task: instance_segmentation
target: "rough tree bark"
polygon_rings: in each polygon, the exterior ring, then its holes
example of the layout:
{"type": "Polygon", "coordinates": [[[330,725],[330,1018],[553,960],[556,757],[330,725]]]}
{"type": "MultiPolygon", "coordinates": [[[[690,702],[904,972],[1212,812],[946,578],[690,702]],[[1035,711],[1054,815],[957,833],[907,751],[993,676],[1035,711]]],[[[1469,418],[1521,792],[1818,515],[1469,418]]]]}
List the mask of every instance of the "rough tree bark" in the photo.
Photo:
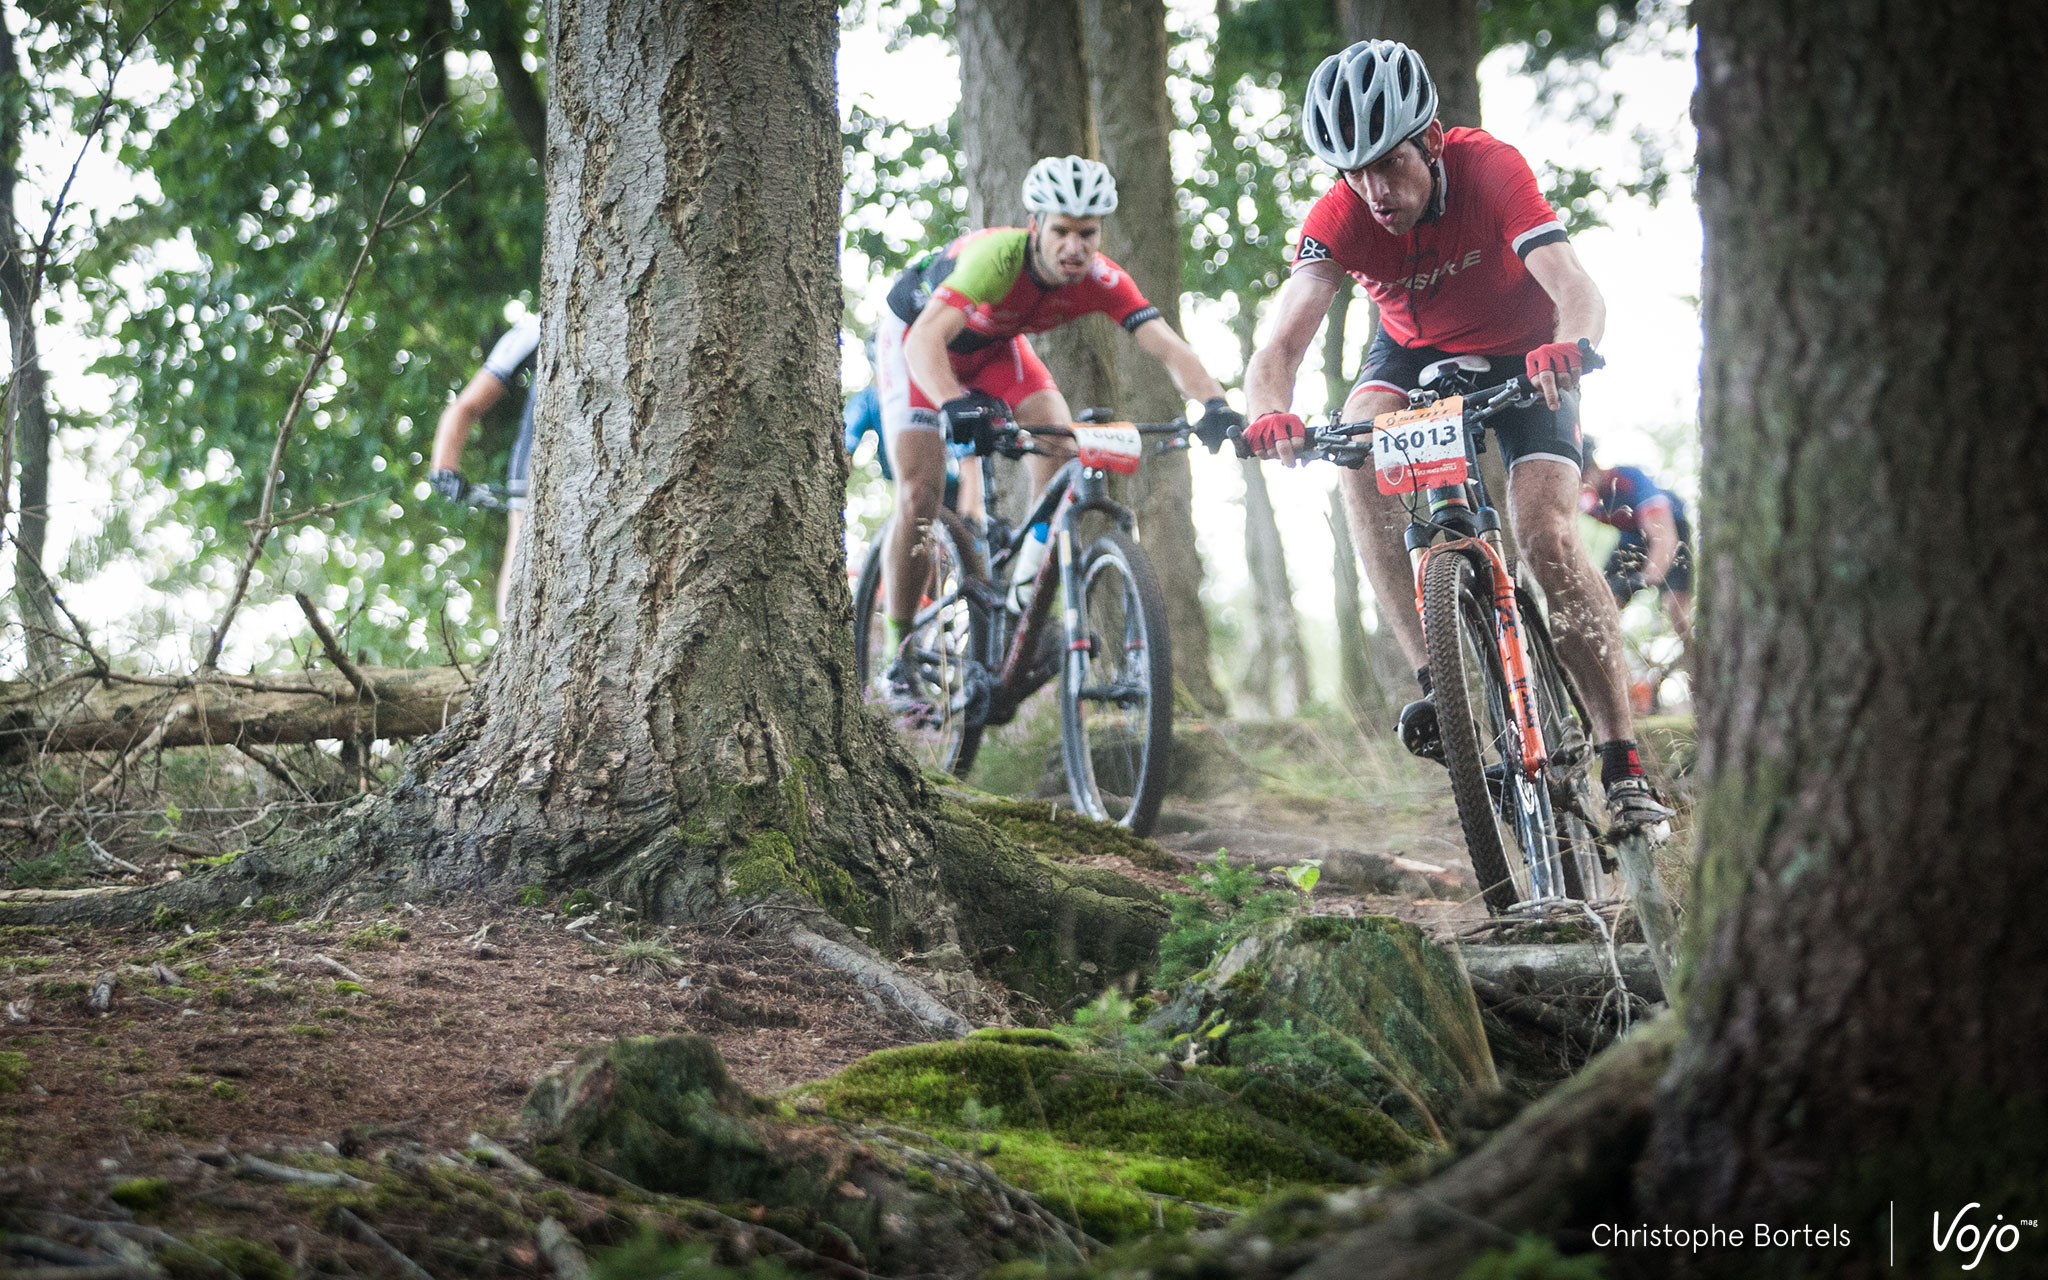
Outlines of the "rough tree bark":
{"type": "MultiPolygon", "coordinates": [[[[1634,1170],[1632,1205],[1621,1187],[1536,1223],[1503,1221],[1499,1194],[1458,1206],[1507,1227],[1599,1222],[1843,1227],[1849,1245],[1626,1258],[1626,1274],[1711,1276],[1951,1274],[1972,1260],[1934,1247],[1933,1218],[2012,1228],[2010,1267],[2036,1268],[2038,1195],[2048,1168],[2047,942],[2032,902],[2048,788],[2038,691],[2048,684],[2048,620],[2036,598],[2048,571],[2048,384],[2024,373],[2048,331],[2048,258],[2014,249],[2048,235],[2040,199],[2048,105],[2034,83],[2048,50],[2048,12],[1995,2],[1948,11],[1939,22],[1900,0],[1851,11],[1715,0],[1699,6],[1700,199],[1706,232],[1703,416],[1706,466],[1699,848],[1683,1035],[1638,1136],[1615,1135],[1594,1166],[1634,1170]],[[1940,85],[1943,128],[1913,127],[1929,84],[1940,85]],[[1987,484],[1996,486],[1995,524],[1980,524],[1987,484]]],[[[1518,1123],[1467,1163],[1510,1169],[1542,1132],[1518,1123]]],[[[1385,1266],[1390,1240],[1348,1241],[1321,1274],[1370,1258],[1380,1274],[1426,1274],[1385,1266]]],[[[1607,1112],[1632,1111],[1649,1087],[1603,1070],[1607,1112]]],[[[1482,1242],[1469,1228],[1439,1224],[1467,1247],[1427,1274],[1455,1275],[1482,1242]]]]}
{"type": "Polygon", "coordinates": [[[2048,619],[2037,599],[2048,568],[2048,382],[2026,374],[2048,334],[2048,257],[2025,250],[2048,234],[2042,203],[2048,13],[2036,6],[1993,2],[1953,6],[1938,20],[1902,1],[1825,12],[1750,0],[1700,5],[1700,200],[1708,239],[1705,263],[1706,685],[1700,741],[1703,931],[1682,1049],[1658,1110],[1643,1195],[1673,1220],[1845,1221],[1881,1246],[1886,1201],[1897,1199],[1903,1267],[1925,1261],[1930,1215],[1982,1201],[1981,1218],[2034,1216],[2048,1157],[2048,942],[2032,902],[2048,800],[2048,728],[2038,694],[2048,683],[2048,619]],[[1940,86],[1941,128],[1913,125],[1930,85],[1940,86]]]}
{"type": "MultiPolygon", "coordinates": [[[[0,15],[0,309],[8,324],[11,338],[4,428],[11,435],[11,455],[19,465],[17,522],[14,534],[15,597],[24,630],[26,651],[32,670],[45,671],[53,667],[58,653],[56,613],[51,604],[52,589],[42,564],[46,541],[51,424],[34,312],[41,282],[33,278],[33,241],[22,239],[26,229],[18,219],[16,205],[17,166],[27,100],[13,36],[0,15]]],[[[11,478],[0,475],[0,490],[11,478]]]]}
{"type": "MultiPolygon", "coordinates": [[[[1105,221],[1104,249],[1123,266],[1176,330],[1180,329],[1181,263],[1180,213],[1170,166],[1170,138],[1175,124],[1166,91],[1168,38],[1164,0],[1082,0],[1091,100],[1104,163],[1117,175],[1119,212],[1105,221]]],[[[1192,476],[1187,454],[1150,457],[1131,483],[1131,500],[1148,555],[1158,571],[1166,603],[1176,679],[1206,712],[1221,716],[1228,708],[1210,670],[1210,632],[1201,594],[1203,571],[1192,514],[1192,476]]],[[[1118,414],[1140,421],[1166,421],[1182,415],[1186,405],[1162,365],[1128,348],[1120,353],[1118,414]]]]}
{"type": "Polygon", "coordinates": [[[1401,40],[1422,54],[1439,94],[1439,114],[1446,126],[1480,126],[1480,95],[1476,68],[1481,55],[1478,10],[1473,0],[1339,0],[1338,18],[1348,40],[1387,38],[1401,40]]]}
{"type": "MultiPolygon", "coordinates": [[[[1001,0],[960,0],[953,11],[961,75],[961,169],[969,196],[969,215],[974,226],[1023,225],[1026,215],[1020,196],[1021,182],[1033,162],[1048,155],[1097,155],[1081,40],[1080,0],[1054,0],[1029,6],[1001,0]]],[[[1117,336],[1114,325],[1102,317],[1088,317],[1032,341],[1075,410],[1117,404],[1117,336]]],[[[1031,496],[1023,465],[998,461],[1004,515],[1021,517],[1031,496]]]]}

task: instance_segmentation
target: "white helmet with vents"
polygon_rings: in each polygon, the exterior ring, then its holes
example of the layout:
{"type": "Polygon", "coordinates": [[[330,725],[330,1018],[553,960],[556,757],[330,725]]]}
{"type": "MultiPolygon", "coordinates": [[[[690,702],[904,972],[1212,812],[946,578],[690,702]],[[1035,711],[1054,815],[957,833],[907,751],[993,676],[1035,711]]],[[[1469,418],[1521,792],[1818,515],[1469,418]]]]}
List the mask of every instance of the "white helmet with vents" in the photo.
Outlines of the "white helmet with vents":
{"type": "Polygon", "coordinates": [[[1322,61],[1310,81],[1303,107],[1302,128],[1309,147],[1320,159],[1340,170],[1353,170],[1372,164],[1424,130],[1437,116],[1438,94],[1420,55],[1404,44],[1390,40],[1360,41],[1322,61]]]}
{"type": "Polygon", "coordinates": [[[1024,206],[1037,215],[1063,214],[1078,217],[1107,215],[1116,209],[1118,201],[1115,179],[1103,163],[1070,154],[1064,157],[1046,157],[1032,166],[1021,185],[1024,206]]]}

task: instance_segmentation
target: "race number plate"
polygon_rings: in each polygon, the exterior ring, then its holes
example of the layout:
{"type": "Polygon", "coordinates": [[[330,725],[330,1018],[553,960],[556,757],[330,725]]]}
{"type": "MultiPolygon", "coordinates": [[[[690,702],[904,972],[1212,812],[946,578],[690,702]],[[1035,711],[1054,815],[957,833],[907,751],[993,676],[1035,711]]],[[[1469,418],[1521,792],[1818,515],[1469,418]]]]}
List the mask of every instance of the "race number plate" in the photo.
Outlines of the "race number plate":
{"type": "Polygon", "coordinates": [[[1138,469],[1142,454],[1142,440],[1137,428],[1127,422],[1094,425],[1074,424],[1073,429],[1076,448],[1080,460],[1084,466],[1122,474],[1134,474],[1138,469]]]}
{"type": "Polygon", "coordinates": [[[1462,417],[1463,397],[1451,397],[1425,408],[1392,412],[1375,417],[1372,438],[1378,490],[1390,495],[1461,484],[1468,478],[1466,438],[1462,417]]]}

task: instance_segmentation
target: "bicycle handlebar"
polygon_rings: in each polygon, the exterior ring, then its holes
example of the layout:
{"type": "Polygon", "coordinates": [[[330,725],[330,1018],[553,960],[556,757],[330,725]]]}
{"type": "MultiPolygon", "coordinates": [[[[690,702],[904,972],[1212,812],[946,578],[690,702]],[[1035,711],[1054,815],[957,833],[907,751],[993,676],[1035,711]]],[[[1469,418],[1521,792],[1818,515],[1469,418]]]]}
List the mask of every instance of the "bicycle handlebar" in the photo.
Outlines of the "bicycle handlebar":
{"type": "MultiPolygon", "coordinates": [[[[1311,429],[1299,451],[1356,469],[1371,458],[1371,445],[1360,438],[1369,434],[1375,423],[1368,421],[1311,429]]],[[[1463,415],[1467,427],[1481,426],[1487,420],[1508,409],[1529,407],[1542,399],[1542,392],[1526,374],[1519,374],[1496,386],[1464,395],[1463,415]]],[[[1588,339],[1579,339],[1583,373],[1603,368],[1607,362],[1592,347],[1588,339]]],[[[1440,398],[1440,392],[1411,392],[1411,406],[1423,407],[1440,398]],[[1422,395],[1430,397],[1417,403],[1416,397],[1422,395]]]]}

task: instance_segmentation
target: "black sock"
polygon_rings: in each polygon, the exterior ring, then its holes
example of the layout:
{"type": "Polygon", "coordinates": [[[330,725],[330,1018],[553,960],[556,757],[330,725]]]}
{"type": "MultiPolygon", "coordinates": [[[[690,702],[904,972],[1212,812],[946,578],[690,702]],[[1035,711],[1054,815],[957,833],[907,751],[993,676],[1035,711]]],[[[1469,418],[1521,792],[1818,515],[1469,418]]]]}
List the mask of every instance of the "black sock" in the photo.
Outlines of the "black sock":
{"type": "Polygon", "coordinates": [[[1424,697],[1429,697],[1433,695],[1433,687],[1430,670],[1426,665],[1416,668],[1415,672],[1416,678],[1424,697]]]}
{"type": "Polygon", "coordinates": [[[1620,739],[1600,744],[1602,786],[1608,786],[1622,778],[1644,776],[1635,741],[1628,739],[1620,739]]]}

